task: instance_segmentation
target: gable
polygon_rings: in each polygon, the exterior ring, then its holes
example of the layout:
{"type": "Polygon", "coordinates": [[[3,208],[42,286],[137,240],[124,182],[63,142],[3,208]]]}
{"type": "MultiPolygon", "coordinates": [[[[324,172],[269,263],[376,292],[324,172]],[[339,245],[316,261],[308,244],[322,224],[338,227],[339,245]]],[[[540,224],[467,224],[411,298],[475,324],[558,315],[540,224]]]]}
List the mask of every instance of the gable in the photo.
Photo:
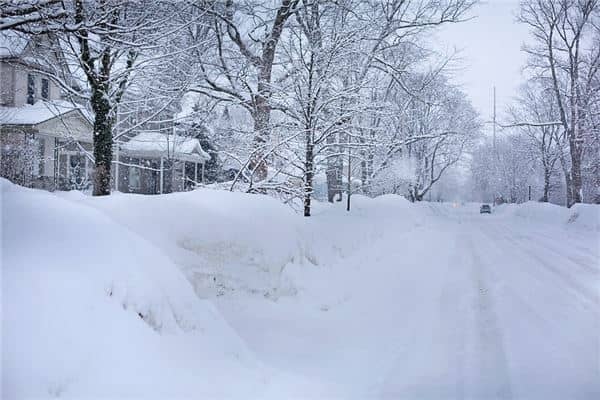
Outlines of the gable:
{"type": "Polygon", "coordinates": [[[25,62],[34,65],[39,68],[42,67],[42,68],[54,65],[59,65],[59,60],[55,52],[57,47],[52,42],[47,35],[42,35],[30,39],[28,42],[19,58],[25,62]]]}
{"type": "Polygon", "coordinates": [[[78,110],[72,110],[60,116],[55,117],[35,125],[39,132],[47,135],[62,138],[72,138],[78,141],[92,143],[93,141],[93,126],[88,119],[84,117],[82,113],[78,110]]]}

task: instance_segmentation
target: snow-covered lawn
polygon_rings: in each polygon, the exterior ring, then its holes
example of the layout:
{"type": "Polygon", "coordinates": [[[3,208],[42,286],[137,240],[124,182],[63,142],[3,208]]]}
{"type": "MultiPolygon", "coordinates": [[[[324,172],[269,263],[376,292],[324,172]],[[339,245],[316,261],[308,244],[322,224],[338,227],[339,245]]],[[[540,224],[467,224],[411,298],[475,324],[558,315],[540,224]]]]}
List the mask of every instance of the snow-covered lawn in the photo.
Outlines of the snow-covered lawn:
{"type": "Polygon", "coordinates": [[[275,200],[262,196],[206,190],[159,196],[122,195],[94,199],[73,192],[55,194],[25,189],[2,180],[2,398],[245,398],[342,398],[447,399],[451,398],[600,399],[600,206],[577,206],[571,210],[535,203],[497,207],[492,215],[479,215],[477,204],[411,204],[396,195],[372,199],[355,196],[350,216],[341,205],[316,204],[315,216],[306,220],[275,200]]]}

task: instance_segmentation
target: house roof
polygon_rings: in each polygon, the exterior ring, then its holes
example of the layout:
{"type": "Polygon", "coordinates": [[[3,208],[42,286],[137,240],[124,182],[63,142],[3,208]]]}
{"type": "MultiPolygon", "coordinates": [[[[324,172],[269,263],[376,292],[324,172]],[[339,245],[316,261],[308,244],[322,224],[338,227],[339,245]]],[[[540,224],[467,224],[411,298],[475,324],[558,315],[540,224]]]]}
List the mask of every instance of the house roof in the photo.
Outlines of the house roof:
{"type": "Polygon", "coordinates": [[[210,159],[209,154],[204,151],[198,139],[179,135],[169,135],[158,132],[151,131],[147,131],[139,134],[131,139],[127,142],[121,144],[120,147],[124,152],[133,156],[158,158],[159,157],[173,158],[184,161],[202,163],[210,159]]]}
{"type": "Polygon", "coordinates": [[[32,105],[27,104],[19,107],[0,107],[0,124],[11,125],[35,125],[63,115],[73,111],[79,111],[90,123],[94,122],[92,116],[82,107],[66,101],[59,100],[57,101],[38,101],[32,105]]]}

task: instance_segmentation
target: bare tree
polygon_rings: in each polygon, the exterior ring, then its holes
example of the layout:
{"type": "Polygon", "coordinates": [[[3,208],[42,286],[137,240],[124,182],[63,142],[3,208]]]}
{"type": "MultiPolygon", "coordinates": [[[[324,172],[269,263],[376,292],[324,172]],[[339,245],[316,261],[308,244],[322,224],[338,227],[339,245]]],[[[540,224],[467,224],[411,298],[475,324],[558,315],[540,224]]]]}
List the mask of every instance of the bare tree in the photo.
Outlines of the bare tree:
{"type": "Polygon", "coordinates": [[[270,7],[262,2],[236,2],[229,0],[223,2],[201,1],[193,4],[212,17],[209,24],[214,40],[214,53],[202,63],[203,81],[194,90],[222,101],[234,102],[244,107],[251,115],[254,125],[253,151],[248,167],[256,181],[266,179],[268,170],[265,154],[270,134],[271,111],[275,108],[271,103],[273,88],[272,84],[273,70],[276,60],[276,50],[288,20],[295,11],[299,0],[281,0],[275,7],[270,7]]]}
{"type": "Polygon", "coordinates": [[[399,112],[390,121],[392,127],[386,136],[381,135],[382,145],[378,147],[374,158],[375,168],[373,179],[381,187],[382,180],[390,179],[389,169],[395,170],[398,178],[393,185],[395,192],[403,192],[413,201],[422,201],[425,196],[444,175],[448,171],[462,159],[467,151],[471,149],[480,133],[480,124],[478,116],[461,91],[449,85],[443,77],[439,75],[431,81],[427,75],[413,78],[421,89],[418,96],[402,92],[390,97],[397,103],[399,112]],[[424,81],[430,82],[422,87],[424,81]]]}
{"type": "Polygon", "coordinates": [[[521,96],[517,99],[517,103],[511,110],[511,114],[520,133],[527,137],[529,141],[527,156],[534,162],[541,164],[543,176],[543,193],[540,200],[548,203],[551,189],[553,185],[551,181],[556,171],[556,165],[560,158],[564,161],[565,141],[561,134],[563,130],[560,124],[548,124],[549,121],[558,120],[558,111],[555,99],[551,89],[543,87],[539,81],[533,80],[521,87],[521,96]]]}
{"type": "Polygon", "coordinates": [[[52,73],[41,71],[58,84],[65,95],[77,103],[88,103],[93,112],[93,153],[91,157],[95,165],[93,188],[93,195],[109,195],[110,191],[114,139],[142,126],[147,120],[162,118],[167,104],[172,103],[181,96],[182,91],[165,85],[172,80],[163,73],[173,73],[182,71],[175,61],[183,50],[174,48],[170,43],[182,28],[175,16],[182,10],[172,2],[101,0],[90,1],[74,0],[69,3],[63,1],[67,14],[63,20],[61,29],[54,29],[54,25],[41,24],[26,31],[30,34],[50,34],[50,53],[59,55],[58,59],[38,57],[52,73]],[[155,107],[144,119],[130,126],[117,126],[123,119],[123,112],[120,118],[119,113],[133,108],[133,104],[155,107]],[[127,94],[133,87],[135,93],[127,94]],[[133,98],[142,95],[141,99],[133,98]]]}
{"type": "Polygon", "coordinates": [[[593,32],[598,29],[600,3],[596,0],[560,0],[556,1],[536,0],[527,0],[522,2],[519,20],[530,27],[535,44],[524,49],[531,55],[530,66],[547,79],[553,91],[558,109],[559,119],[565,132],[569,144],[570,162],[567,192],[569,206],[582,201],[582,159],[585,135],[588,128],[588,103],[590,84],[597,76],[600,65],[600,47],[593,32]]]}
{"type": "Polygon", "coordinates": [[[5,30],[38,30],[43,26],[45,31],[52,27],[57,30],[61,25],[61,21],[68,15],[63,5],[63,0],[0,0],[0,31],[5,30]]]}

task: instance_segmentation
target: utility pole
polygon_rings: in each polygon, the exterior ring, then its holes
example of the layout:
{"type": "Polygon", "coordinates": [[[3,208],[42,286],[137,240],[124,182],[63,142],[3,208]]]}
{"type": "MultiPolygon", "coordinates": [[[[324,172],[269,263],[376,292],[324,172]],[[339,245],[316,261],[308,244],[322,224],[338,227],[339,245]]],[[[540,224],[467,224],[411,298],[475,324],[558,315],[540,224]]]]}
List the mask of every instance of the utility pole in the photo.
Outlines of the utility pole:
{"type": "MultiPolygon", "coordinates": [[[[498,173],[499,159],[499,155],[497,150],[496,139],[496,87],[494,84],[493,89],[493,114],[492,119],[493,127],[492,125],[493,139],[493,150],[495,161],[494,170],[498,173]]],[[[498,197],[498,193],[497,191],[494,200],[494,205],[496,202],[496,197],[498,197]]]]}
{"type": "Polygon", "coordinates": [[[493,86],[493,148],[495,155],[496,153],[496,88],[497,87],[493,86]]]}
{"type": "Polygon", "coordinates": [[[350,139],[350,135],[348,138],[348,162],[347,181],[348,179],[347,186],[347,210],[349,213],[350,209],[350,205],[351,189],[352,188],[351,183],[351,154],[350,139]]]}

